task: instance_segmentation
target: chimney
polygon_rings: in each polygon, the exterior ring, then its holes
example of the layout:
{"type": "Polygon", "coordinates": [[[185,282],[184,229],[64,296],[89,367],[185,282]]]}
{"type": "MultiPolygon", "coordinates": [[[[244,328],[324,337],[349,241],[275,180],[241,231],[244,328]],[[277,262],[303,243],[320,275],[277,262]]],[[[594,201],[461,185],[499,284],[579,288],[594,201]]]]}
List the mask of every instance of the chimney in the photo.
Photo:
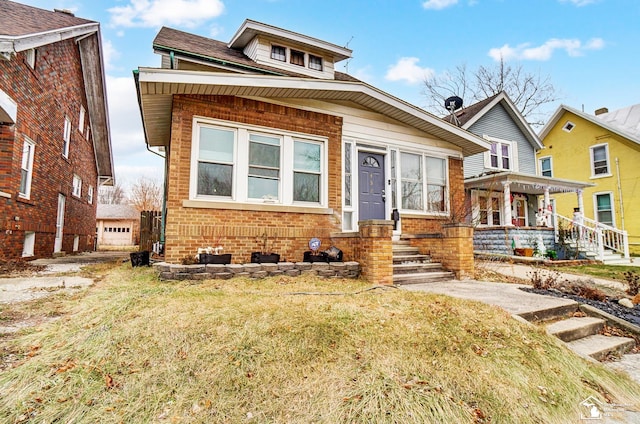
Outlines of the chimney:
{"type": "Polygon", "coordinates": [[[609,112],[608,108],[604,107],[598,109],[594,111],[595,116],[597,116],[603,114],[605,114],[609,112]]]}
{"type": "Polygon", "coordinates": [[[73,17],[75,17],[74,13],[71,10],[67,9],[54,9],[54,12],[63,13],[69,15],[73,17]]]}

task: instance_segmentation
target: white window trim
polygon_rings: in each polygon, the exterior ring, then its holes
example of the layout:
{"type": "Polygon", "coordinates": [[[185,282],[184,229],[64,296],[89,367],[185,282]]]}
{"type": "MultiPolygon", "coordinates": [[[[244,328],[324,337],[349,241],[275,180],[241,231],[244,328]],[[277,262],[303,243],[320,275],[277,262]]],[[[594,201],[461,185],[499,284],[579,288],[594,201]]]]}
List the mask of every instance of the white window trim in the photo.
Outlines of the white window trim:
{"type": "Polygon", "coordinates": [[[553,157],[551,156],[545,156],[543,157],[539,157],[538,159],[538,163],[539,175],[543,177],[542,161],[548,159],[550,164],[550,169],[549,169],[551,173],[550,177],[552,178],[554,173],[553,170],[553,157]]]}
{"type": "Polygon", "coordinates": [[[76,174],[73,174],[72,190],[72,194],[74,197],[81,198],[82,190],[82,181],[81,177],[76,174]]]}
{"type": "Polygon", "coordinates": [[[609,152],[608,143],[602,143],[595,145],[591,146],[589,151],[590,157],[591,179],[596,179],[601,178],[608,177],[612,176],[611,169],[611,164],[609,152]],[[594,148],[595,149],[600,147],[605,147],[605,151],[607,164],[607,173],[603,174],[595,174],[594,152],[594,148]]]}
{"type": "Polygon", "coordinates": [[[602,195],[609,195],[611,203],[612,227],[617,228],[616,222],[615,203],[614,191],[603,191],[601,192],[594,192],[592,197],[593,201],[593,207],[594,217],[595,221],[599,222],[598,217],[597,196],[602,195]]]}
{"type": "MultiPolygon", "coordinates": [[[[450,202],[449,195],[450,191],[449,176],[449,164],[446,156],[407,149],[399,148],[397,151],[397,169],[396,192],[398,197],[396,204],[401,215],[409,216],[430,216],[445,217],[450,215],[450,202]],[[402,208],[402,180],[401,175],[402,171],[401,158],[401,153],[406,153],[421,156],[422,174],[422,186],[423,210],[405,209],[402,208]],[[428,183],[426,169],[426,157],[442,159],[444,163],[445,179],[445,191],[444,195],[445,211],[431,211],[427,210],[428,183]]],[[[385,173],[389,172],[389,176],[385,178],[390,181],[390,162],[389,166],[385,168],[385,173]]],[[[389,186],[389,194],[392,193],[389,186]]]]}
{"type": "Polygon", "coordinates": [[[85,116],[86,112],[85,109],[81,104],[80,108],[78,126],[78,130],[81,134],[85,134],[84,133],[85,116]]]}
{"type": "Polygon", "coordinates": [[[27,170],[27,176],[26,189],[24,193],[22,192],[19,193],[19,197],[27,199],[30,199],[30,195],[33,175],[33,165],[35,153],[35,142],[26,137],[25,137],[23,145],[23,155],[25,151],[24,147],[28,145],[31,147],[31,154],[26,165],[26,169],[24,166],[24,156],[23,156],[21,166],[21,170],[27,170]]]}
{"type": "Polygon", "coordinates": [[[491,151],[489,150],[484,153],[484,168],[495,170],[512,171],[516,172],[519,170],[517,141],[507,140],[489,136],[483,134],[483,138],[491,143],[497,143],[509,145],[509,154],[510,168],[502,168],[502,161],[503,158],[501,149],[497,149],[498,157],[498,167],[493,167],[491,164],[491,151]]]}
{"type": "Polygon", "coordinates": [[[505,225],[503,222],[493,223],[493,218],[492,211],[493,213],[491,198],[498,198],[498,211],[500,214],[500,221],[504,220],[504,197],[502,192],[479,190],[474,190],[472,196],[472,222],[479,227],[487,228],[505,225]],[[487,224],[482,224],[480,221],[480,205],[479,198],[483,197],[487,198],[487,224]]]}
{"type": "Polygon", "coordinates": [[[89,186],[88,189],[87,196],[87,200],[89,204],[93,204],[94,193],[94,189],[93,186],[89,186]]]}
{"type": "Polygon", "coordinates": [[[571,121],[566,121],[562,128],[565,132],[570,132],[574,129],[576,125],[571,121]],[[568,126],[571,126],[571,128],[568,128],[568,126]]]}
{"type": "Polygon", "coordinates": [[[62,153],[65,158],[68,158],[69,154],[70,147],[71,133],[72,126],[71,121],[66,115],[64,119],[63,140],[63,151],[62,153]]]}
{"type": "Polygon", "coordinates": [[[26,231],[23,243],[22,257],[30,257],[34,256],[35,246],[35,238],[36,234],[32,231],[26,231]]]}
{"type": "Polygon", "coordinates": [[[189,201],[201,201],[255,205],[265,204],[283,207],[284,212],[291,206],[310,209],[327,208],[328,198],[328,139],[324,137],[233,122],[195,116],[192,122],[192,140],[189,201]],[[197,194],[197,177],[199,142],[199,129],[201,125],[213,127],[225,130],[235,131],[234,148],[234,158],[232,178],[232,190],[231,197],[204,195],[197,194]],[[281,138],[280,199],[253,199],[248,197],[248,165],[249,133],[260,133],[281,138]],[[321,145],[320,185],[319,202],[305,202],[293,200],[293,167],[294,145],[295,141],[314,143],[321,145]]]}

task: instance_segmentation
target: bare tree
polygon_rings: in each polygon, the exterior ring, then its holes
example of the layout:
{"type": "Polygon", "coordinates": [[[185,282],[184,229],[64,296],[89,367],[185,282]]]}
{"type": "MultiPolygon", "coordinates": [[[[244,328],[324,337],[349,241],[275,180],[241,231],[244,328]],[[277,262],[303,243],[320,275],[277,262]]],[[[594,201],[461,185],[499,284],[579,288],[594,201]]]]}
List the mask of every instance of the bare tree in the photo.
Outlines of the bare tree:
{"type": "Polygon", "coordinates": [[[532,73],[525,70],[522,65],[510,65],[502,59],[492,67],[480,66],[475,72],[471,73],[467,70],[466,65],[458,65],[453,73],[446,72],[442,75],[429,77],[425,81],[425,94],[429,102],[428,108],[437,113],[444,114],[448,112],[444,106],[444,100],[451,96],[458,96],[464,99],[468,104],[483,100],[501,92],[505,91],[526,120],[533,126],[539,126],[544,124],[545,115],[539,110],[542,106],[558,100],[559,98],[549,76],[543,76],[538,73],[532,73]]]}
{"type": "Polygon", "coordinates": [[[161,185],[155,180],[143,177],[141,177],[131,187],[129,199],[130,203],[139,211],[150,210],[160,210],[162,206],[163,190],[161,185]]]}
{"type": "Polygon", "coordinates": [[[112,186],[100,186],[98,190],[98,203],[105,204],[125,204],[127,201],[126,194],[123,186],[117,183],[112,186]]]}

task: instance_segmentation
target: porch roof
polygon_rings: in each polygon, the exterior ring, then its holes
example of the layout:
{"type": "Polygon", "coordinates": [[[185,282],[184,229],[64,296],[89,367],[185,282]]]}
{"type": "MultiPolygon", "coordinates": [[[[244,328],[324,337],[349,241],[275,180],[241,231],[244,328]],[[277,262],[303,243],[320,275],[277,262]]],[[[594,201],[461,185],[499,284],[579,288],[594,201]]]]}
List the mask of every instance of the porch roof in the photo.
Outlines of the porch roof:
{"type": "Polygon", "coordinates": [[[506,171],[504,172],[493,173],[465,179],[465,189],[479,189],[493,191],[502,191],[503,183],[510,183],[511,192],[513,192],[536,195],[543,195],[546,187],[550,193],[561,193],[576,192],[585,188],[594,186],[594,184],[569,180],[506,171]]]}

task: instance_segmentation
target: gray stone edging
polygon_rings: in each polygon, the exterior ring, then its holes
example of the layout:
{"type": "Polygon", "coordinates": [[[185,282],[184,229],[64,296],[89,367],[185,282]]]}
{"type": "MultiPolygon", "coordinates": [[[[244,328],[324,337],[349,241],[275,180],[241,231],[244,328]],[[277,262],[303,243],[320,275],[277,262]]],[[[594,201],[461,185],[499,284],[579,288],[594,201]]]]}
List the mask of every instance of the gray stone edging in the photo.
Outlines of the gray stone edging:
{"type": "Polygon", "coordinates": [[[360,263],[351,261],[349,262],[313,262],[284,262],[259,264],[255,263],[222,265],[216,264],[201,264],[189,265],[173,264],[165,262],[157,262],[152,265],[162,280],[193,280],[216,279],[228,279],[236,277],[264,278],[270,276],[282,275],[295,277],[303,274],[324,277],[358,278],[360,274],[360,263]]]}

